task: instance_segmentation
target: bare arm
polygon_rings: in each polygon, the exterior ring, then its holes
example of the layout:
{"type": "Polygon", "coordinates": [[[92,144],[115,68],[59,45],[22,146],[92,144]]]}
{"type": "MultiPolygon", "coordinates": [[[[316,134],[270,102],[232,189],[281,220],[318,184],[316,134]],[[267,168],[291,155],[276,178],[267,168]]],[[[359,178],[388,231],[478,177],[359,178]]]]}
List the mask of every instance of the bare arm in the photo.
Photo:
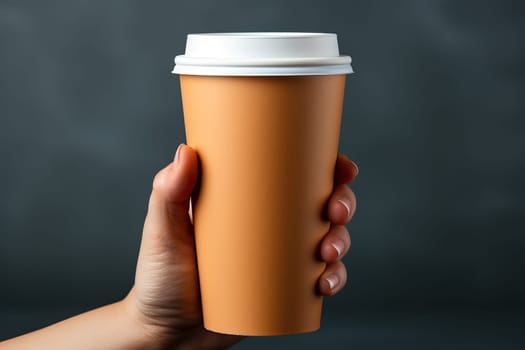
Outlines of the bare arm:
{"type": "Polygon", "coordinates": [[[65,320],[34,332],[5,341],[0,343],[0,350],[40,350],[44,349],[65,350],[87,350],[104,349],[125,350],[154,349],[156,341],[133,315],[132,311],[124,300],[98,308],[65,320]]]}

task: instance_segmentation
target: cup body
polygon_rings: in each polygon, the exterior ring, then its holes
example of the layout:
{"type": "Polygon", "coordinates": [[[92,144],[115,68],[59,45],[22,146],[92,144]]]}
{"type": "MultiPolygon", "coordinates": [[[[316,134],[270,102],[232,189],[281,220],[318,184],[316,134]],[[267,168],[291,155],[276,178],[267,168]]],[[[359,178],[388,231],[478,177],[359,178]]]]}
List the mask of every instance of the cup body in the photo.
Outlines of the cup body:
{"type": "Polygon", "coordinates": [[[214,76],[181,74],[180,79],[187,144],[196,150],[199,158],[200,176],[192,201],[198,269],[205,328],[214,332],[244,335],[278,335],[314,331],[320,327],[322,299],[317,290],[318,280],[325,267],[319,256],[320,241],[330,228],[324,210],[333,187],[334,171],[338,149],[345,80],[345,74],[290,76],[214,76]]]}

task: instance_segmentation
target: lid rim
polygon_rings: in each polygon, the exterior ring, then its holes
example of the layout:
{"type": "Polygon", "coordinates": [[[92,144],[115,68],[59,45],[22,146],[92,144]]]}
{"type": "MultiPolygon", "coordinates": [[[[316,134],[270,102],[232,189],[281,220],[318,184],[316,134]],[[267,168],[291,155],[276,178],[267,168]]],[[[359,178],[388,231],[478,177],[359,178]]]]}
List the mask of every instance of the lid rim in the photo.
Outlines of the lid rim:
{"type": "Polygon", "coordinates": [[[235,66],[267,66],[271,67],[278,66],[324,66],[342,64],[350,65],[352,61],[350,56],[342,55],[338,56],[320,57],[286,58],[288,57],[278,58],[231,58],[227,59],[207,57],[189,57],[185,55],[180,55],[175,57],[175,64],[178,65],[205,66],[218,66],[222,67],[235,66]]]}
{"type": "Polygon", "coordinates": [[[226,67],[212,66],[202,66],[180,65],[175,66],[171,73],[175,74],[186,75],[224,76],[293,76],[316,75],[329,75],[350,74],[354,73],[351,65],[346,65],[309,66],[277,66],[273,67],[265,66],[230,66],[226,67]]]}
{"type": "Polygon", "coordinates": [[[187,37],[203,37],[210,36],[214,37],[237,38],[254,38],[259,39],[263,38],[276,39],[292,39],[327,37],[331,37],[335,36],[338,37],[336,33],[308,32],[211,32],[209,33],[192,33],[187,35],[187,37]]]}

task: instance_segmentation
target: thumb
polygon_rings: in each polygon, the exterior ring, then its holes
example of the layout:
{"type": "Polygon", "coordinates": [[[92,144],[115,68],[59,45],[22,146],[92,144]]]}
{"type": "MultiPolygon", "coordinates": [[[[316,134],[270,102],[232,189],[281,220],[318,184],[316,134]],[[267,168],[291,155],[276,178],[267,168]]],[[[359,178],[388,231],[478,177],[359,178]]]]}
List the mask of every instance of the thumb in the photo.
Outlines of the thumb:
{"type": "Polygon", "coordinates": [[[192,254],[194,249],[193,229],[188,212],[190,196],[197,181],[198,173],[198,163],[197,154],[191,147],[181,144],[178,148],[173,162],[159,172],[153,182],[153,189],[149,200],[148,211],[145,222],[141,250],[145,249],[147,253],[157,254],[175,250],[178,254],[184,254],[185,250],[192,254]]]}

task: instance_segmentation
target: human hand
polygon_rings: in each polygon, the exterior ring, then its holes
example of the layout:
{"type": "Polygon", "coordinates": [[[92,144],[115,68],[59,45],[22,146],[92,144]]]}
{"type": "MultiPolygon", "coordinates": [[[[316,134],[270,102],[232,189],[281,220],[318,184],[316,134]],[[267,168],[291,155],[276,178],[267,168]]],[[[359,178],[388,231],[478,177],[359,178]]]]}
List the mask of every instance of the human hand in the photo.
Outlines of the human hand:
{"type": "MultiPolygon", "coordinates": [[[[177,151],[174,161],[158,173],[155,177],[144,226],[134,286],[123,302],[127,311],[136,319],[145,332],[160,349],[175,345],[203,349],[217,349],[229,347],[244,338],[239,336],[219,334],[207,331],[203,328],[193,231],[193,227],[189,213],[189,199],[198,177],[198,163],[196,151],[185,145],[181,145],[177,151]]],[[[323,295],[334,295],[344,287],[347,277],[346,269],[341,259],[347,252],[350,246],[350,237],[344,225],[349,221],[355,212],[356,204],[355,194],[345,185],[354,179],[358,172],[357,165],[340,154],[337,160],[334,183],[334,190],[328,202],[326,214],[332,226],[320,244],[320,257],[328,264],[318,283],[319,293],[323,295]]]]}

